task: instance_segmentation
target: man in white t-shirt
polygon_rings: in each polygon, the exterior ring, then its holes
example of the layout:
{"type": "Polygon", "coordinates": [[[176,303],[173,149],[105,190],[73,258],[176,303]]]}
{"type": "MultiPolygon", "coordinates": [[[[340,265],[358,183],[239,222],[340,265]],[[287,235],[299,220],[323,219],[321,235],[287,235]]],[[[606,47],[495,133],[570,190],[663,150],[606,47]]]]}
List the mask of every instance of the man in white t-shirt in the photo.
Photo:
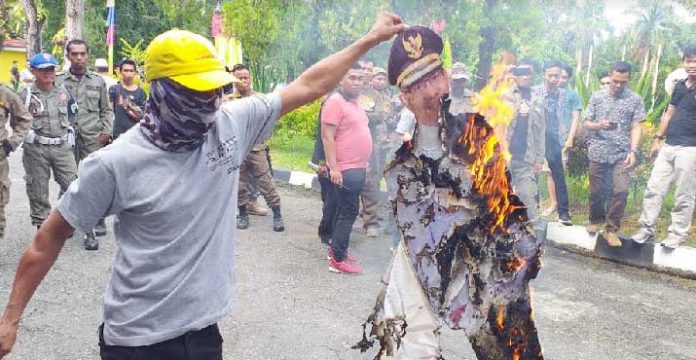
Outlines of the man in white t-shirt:
{"type": "Polygon", "coordinates": [[[382,13],[370,32],[355,43],[315,64],[290,85],[279,92],[249,97],[222,105],[222,88],[235,80],[216,57],[213,45],[201,36],[183,30],[171,30],[155,38],[146,50],[145,72],[150,82],[150,98],[142,123],[122,135],[112,144],[90,155],[80,166],[78,180],[74,181],[22,256],[6,309],[0,320],[0,359],[10,351],[15,341],[21,315],[39,283],[55,261],[66,240],[74,230],[90,231],[101,217],[114,215],[117,248],[111,277],[104,296],[104,323],[100,328],[100,355],[104,359],[222,360],[222,338],[215,324],[234,309],[235,216],[238,184],[239,166],[252,147],[269,136],[278,117],[321,96],[335,87],[353,63],[373,47],[404,29],[401,19],[389,13],[382,13]]]}

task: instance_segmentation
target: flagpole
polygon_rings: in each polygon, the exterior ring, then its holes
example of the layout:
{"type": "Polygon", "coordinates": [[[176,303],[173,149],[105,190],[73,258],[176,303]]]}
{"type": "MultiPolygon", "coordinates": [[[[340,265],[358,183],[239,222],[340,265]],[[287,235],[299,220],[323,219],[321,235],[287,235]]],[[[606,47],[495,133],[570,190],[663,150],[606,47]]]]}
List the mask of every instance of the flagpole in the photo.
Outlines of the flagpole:
{"type": "Polygon", "coordinates": [[[106,41],[108,56],[109,74],[113,74],[113,51],[115,39],[115,0],[107,0],[106,5],[108,10],[107,21],[108,31],[107,29],[106,41]]]}

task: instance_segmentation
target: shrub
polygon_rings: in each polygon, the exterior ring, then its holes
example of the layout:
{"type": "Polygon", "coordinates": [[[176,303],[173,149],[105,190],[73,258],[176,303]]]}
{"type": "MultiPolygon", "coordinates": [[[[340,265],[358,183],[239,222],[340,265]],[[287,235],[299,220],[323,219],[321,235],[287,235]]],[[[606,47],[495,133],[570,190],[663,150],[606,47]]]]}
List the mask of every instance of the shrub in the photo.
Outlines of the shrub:
{"type": "Polygon", "coordinates": [[[316,101],[298,108],[279,119],[275,129],[274,139],[284,141],[291,141],[296,138],[300,137],[305,138],[314,138],[317,127],[321,101],[316,101]]]}

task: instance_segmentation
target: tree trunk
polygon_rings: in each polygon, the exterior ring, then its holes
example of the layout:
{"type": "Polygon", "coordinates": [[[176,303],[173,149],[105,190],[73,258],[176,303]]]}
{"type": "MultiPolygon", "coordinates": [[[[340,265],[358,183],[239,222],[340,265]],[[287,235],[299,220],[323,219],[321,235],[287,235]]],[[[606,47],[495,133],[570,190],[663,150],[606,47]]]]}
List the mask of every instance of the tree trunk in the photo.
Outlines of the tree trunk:
{"type": "Polygon", "coordinates": [[[5,32],[5,28],[8,17],[8,12],[6,7],[5,0],[0,0],[0,52],[3,48],[4,40],[6,35],[5,32]]]}
{"type": "MultiPolygon", "coordinates": [[[[84,0],[66,0],[66,15],[65,40],[66,45],[70,40],[78,39],[83,40],[83,35],[84,13],[85,9],[84,4],[84,0]]],[[[64,54],[64,57],[63,69],[68,70],[72,64],[64,54]]]]}
{"type": "Polygon", "coordinates": [[[27,30],[27,34],[26,38],[27,44],[27,57],[30,57],[42,51],[41,36],[43,25],[45,20],[39,17],[36,4],[34,0],[20,0],[26,12],[27,30]]]}
{"type": "Polygon", "coordinates": [[[66,35],[67,41],[75,39],[83,39],[83,28],[85,7],[84,6],[84,0],[66,0],[66,35]]]}
{"type": "Polygon", "coordinates": [[[476,91],[480,91],[488,82],[489,77],[492,65],[492,59],[495,48],[495,42],[496,30],[490,19],[492,15],[490,15],[497,4],[497,0],[486,0],[485,11],[489,20],[488,25],[480,29],[479,34],[483,40],[479,45],[479,59],[477,71],[476,91]]]}

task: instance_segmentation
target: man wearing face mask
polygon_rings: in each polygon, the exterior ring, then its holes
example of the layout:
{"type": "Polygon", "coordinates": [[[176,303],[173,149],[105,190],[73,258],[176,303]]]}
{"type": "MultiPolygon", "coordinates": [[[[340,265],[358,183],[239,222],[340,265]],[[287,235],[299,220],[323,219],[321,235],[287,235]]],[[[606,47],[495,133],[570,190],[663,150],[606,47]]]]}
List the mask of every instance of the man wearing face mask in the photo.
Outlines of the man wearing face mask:
{"type": "Polygon", "coordinates": [[[104,322],[98,333],[101,359],[222,360],[222,339],[216,324],[234,309],[235,301],[235,221],[239,167],[252,147],[269,137],[279,116],[315,99],[334,88],[352,64],[373,47],[404,29],[401,19],[389,13],[382,13],[373,27],[364,37],[337,53],[318,62],[287,87],[273,94],[252,96],[222,105],[222,88],[235,80],[217,58],[213,44],[203,37],[183,30],[170,30],[156,37],[145,50],[145,72],[150,83],[150,95],[140,127],[126,132],[111,146],[86,158],[80,166],[78,176],[22,255],[6,308],[0,320],[0,359],[9,352],[14,344],[21,315],[35,290],[56,259],[73,229],[89,232],[102,217],[113,214],[118,224],[114,229],[117,248],[112,273],[104,297],[104,322]]]}
{"type": "Polygon", "coordinates": [[[465,331],[479,359],[512,359],[514,350],[507,347],[508,342],[527,344],[518,354],[523,359],[541,359],[541,351],[532,318],[527,283],[538,271],[541,252],[522,206],[510,192],[505,166],[506,161],[492,129],[484,118],[475,114],[453,115],[449,110],[449,82],[442,65],[443,41],[433,30],[422,26],[411,26],[397,36],[392,45],[389,57],[389,81],[399,88],[402,102],[415,116],[417,124],[412,139],[404,143],[385,172],[389,195],[403,239],[396,250],[388,273],[383,279],[384,286],[368,322],[372,327],[356,347],[366,352],[375,342],[381,345],[380,354],[401,359],[433,360],[442,358],[439,340],[440,329],[444,324],[452,329],[465,331]],[[516,203],[514,208],[505,207],[507,230],[495,228],[493,211],[497,206],[516,203]],[[522,266],[501,266],[500,260],[518,258],[522,266]],[[513,324],[525,332],[506,335],[500,328],[511,330],[513,324]]]}

